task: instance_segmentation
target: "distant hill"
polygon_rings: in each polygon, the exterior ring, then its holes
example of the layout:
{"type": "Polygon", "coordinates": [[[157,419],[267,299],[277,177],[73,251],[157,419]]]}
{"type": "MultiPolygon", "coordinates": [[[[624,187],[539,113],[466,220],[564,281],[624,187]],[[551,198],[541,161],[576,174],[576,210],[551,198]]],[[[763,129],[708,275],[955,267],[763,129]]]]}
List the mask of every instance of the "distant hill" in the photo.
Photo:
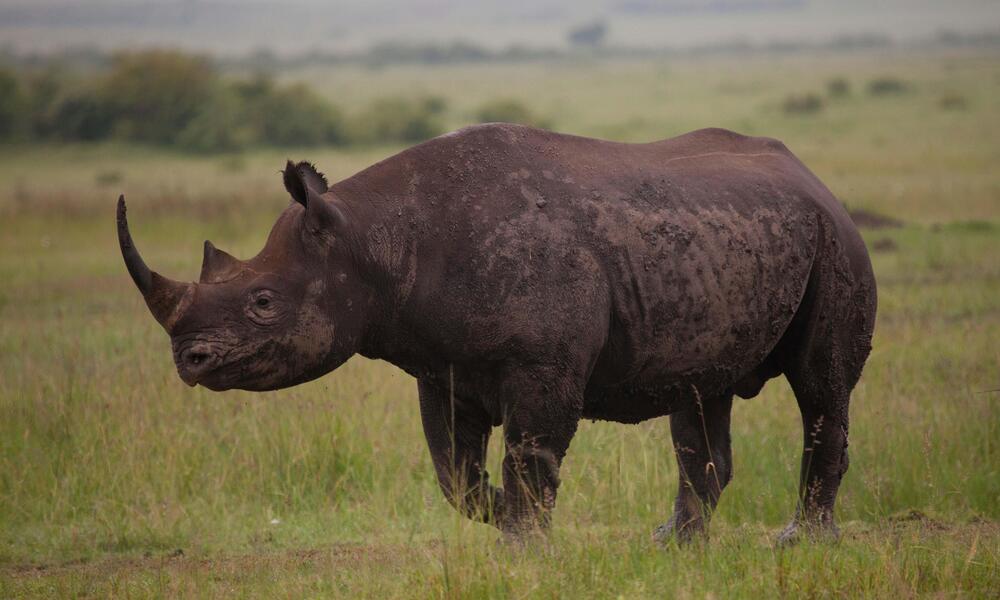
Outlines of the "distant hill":
{"type": "Polygon", "coordinates": [[[884,35],[896,39],[928,36],[939,30],[969,31],[1000,30],[1000,2],[989,0],[885,0],[878,2],[859,0],[537,0],[529,4],[502,0],[346,0],[338,2],[315,0],[95,0],[84,2],[65,0],[0,0],[0,44],[18,52],[51,50],[71,46],[93,46],[104,49],[134,45],[177,46],[226,54],[240,54],[264,47],[279,53],[356,50],[387,41],[439,42],[460,39],[495,48],[516,44],[538,47],[563,47],[568,30],[596,20],[608,23],[606,43],[618,46],[655,47],[687,47],[731,41],[782,42],[823,39],[862,34],[884,35]]]}

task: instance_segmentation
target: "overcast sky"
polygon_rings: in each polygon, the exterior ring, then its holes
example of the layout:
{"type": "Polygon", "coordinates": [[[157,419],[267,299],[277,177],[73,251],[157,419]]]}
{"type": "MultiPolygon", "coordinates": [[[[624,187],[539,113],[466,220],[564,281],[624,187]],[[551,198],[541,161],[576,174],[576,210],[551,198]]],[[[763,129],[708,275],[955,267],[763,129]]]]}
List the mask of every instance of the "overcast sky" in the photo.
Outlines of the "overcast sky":
{"type": "Polygon", "coordinates": [[[0,0],[0,44],[23,50],[42,50],[81,44],[108,48],[129,45],[171,45],[236,54],[264,46],[279,52],[358,49],[383,41],[450,41],[459,39],[497,48],[515,43],[539,47],[562,46],[568,28],[599,18],[610,23],[608,42],[622,45],[684,47],[740,39],[752,41],[813,41],[860,33],[886,34],[900,40],[931,35],[942,29],[962,31],[1000,31],[1000,0],[531,0],[339,0],[0,0]]]}

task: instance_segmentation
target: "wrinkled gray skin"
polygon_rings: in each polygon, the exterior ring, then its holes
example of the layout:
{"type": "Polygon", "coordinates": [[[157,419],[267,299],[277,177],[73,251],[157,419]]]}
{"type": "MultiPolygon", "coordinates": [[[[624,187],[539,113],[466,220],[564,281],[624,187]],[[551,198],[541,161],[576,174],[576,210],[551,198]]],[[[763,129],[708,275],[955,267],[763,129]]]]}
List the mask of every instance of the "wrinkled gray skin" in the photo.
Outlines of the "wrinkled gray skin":
{"type": "Polygon", "coordinates": [[[389,361],[417,378],[422,421],[440,485],[448,499],[468,516],[494,524],[514,539],[547,525],[559,484],[559,467],[581,418],[634,423],[668,414],[681,480],[672,518],[653,537],[685,540],[702,531],[732,473],[729,425],[732,396],[754,397],[767,380],[783,374],[791,384],[801,411],[804,434],[799,506],[781,541],[794,541],[802,532],[836,534],[833,518],[834,497],[847,466],[848,399],[869,353],[876,308],[875,283],[865,245],[845,211],[823,184],[779,142],[711,128],[651,144],[619,144],[498,123],[464,129],[408,149],[328,188],[325,179],[306,163],[289,164],[283,178],[294,200],[281,215],[260,255],[241,262],[207,244],[200,283],[176,283],[148,270],[131,242],[119,201],[119,235],[127,265],[151,310],[170,335],[181,379],[213,389],[279,389],[322,376],[356,353],[389,361]],[[490,428],[502,424],[506,448],[501,489],[492,485],[483,467],[490,428]]]}

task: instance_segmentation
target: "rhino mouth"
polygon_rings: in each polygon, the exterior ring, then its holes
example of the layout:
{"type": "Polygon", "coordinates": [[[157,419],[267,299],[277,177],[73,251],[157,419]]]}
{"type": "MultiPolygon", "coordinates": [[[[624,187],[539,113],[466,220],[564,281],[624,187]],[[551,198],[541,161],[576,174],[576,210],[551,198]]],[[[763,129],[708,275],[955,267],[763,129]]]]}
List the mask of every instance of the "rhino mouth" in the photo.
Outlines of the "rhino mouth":
{"type": "Polygon", "coordinates": [[[269,391],[282,387],[272,382],[271,377],[255,378],[247,376],[253,373],[254,361],[235,355],[240,353],[223,351],[217,348],[198,343],[184,345],[175,352],[174,357],[178,375],[184,383],[192,387],[199,385],[216,392],[238,389],[250,391],[269,391]]]}
{"type": "Polygon", "coordinates": [[[194,387],[199,385],[209,390],[217,392],[230,390],[238,387],[233,381],[233,377],[226,372],[225,368],[230,365],[218,364],[196,373],[186,369],[178,369],[178,373],[183,382],[189,386],[194,387]]]}

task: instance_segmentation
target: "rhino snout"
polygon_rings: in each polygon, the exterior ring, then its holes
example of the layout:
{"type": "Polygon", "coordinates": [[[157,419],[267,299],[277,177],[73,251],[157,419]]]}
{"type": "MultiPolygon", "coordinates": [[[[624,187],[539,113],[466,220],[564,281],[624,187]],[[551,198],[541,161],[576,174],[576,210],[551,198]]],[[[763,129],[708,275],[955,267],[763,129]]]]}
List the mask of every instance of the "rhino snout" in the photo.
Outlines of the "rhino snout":
{"type": "Polygon", "coordinates": [[[203,343],[195,343],[179,349],[175,356],[175,362],[181,379],[187,384],[192,387],[199,383],[204,376],[218,367],[220,362],[219,355],[210,345],[203,343]]]}

